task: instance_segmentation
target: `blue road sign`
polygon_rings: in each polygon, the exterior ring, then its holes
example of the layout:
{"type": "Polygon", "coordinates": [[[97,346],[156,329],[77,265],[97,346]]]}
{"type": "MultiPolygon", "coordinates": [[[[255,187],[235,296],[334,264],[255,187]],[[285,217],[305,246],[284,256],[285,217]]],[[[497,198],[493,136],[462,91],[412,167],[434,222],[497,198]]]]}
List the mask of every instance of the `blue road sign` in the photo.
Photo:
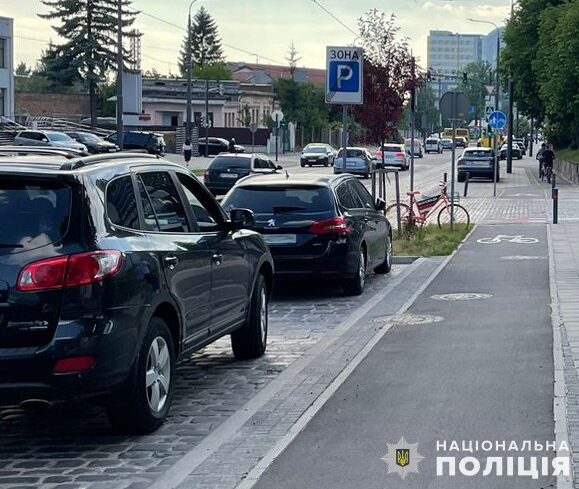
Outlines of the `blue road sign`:
{"type": "Polygon", "coordinates": [[[349,46],[347,47],[327,47],[326,93],[326,102],[333,104],[363,104],[363,56],[362,49],[358,47],[349,46]]]}
{"type": "Polygon", "coordinates": [[[499,111],[495,111],[489,115],[488,120],[489,125],[494,129],[503,129],[506,125],[507,121],[507,117],[506,116],[503,112],[499,111]]]}

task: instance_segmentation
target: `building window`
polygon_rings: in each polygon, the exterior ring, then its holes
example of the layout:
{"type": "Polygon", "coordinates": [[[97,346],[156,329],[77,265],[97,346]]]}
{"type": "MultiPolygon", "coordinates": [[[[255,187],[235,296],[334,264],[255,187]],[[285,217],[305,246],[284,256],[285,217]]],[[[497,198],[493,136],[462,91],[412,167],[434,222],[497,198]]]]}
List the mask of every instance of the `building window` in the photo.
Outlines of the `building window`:
{"type": "Polygon", "coordinates": [[[5,89],[0,88],[0,116],[4,116],[6,115],[5,110],[5,89]]]}
{"type": "Polygon", "coordinates": [[[0,38],[0,68],[6,68],[7,66],[7,51],[6,47],[7,43],[7,39],[3,38],[0,38]]]}

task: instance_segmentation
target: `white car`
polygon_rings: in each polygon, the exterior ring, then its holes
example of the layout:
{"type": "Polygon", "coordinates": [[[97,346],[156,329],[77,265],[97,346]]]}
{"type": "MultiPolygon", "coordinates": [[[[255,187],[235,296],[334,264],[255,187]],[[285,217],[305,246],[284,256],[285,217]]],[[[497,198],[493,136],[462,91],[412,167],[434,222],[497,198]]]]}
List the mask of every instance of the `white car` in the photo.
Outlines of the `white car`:
{"type": "Polygon", "coordinates": [[[66,149],[71,149],[79,151],[87,152],[87,147],[83,144],[76,141],[65,133],[53,131],[24,130],[17,134],[13,143],[18,146],[47,146],[66,149]]]}
{"type": "MultiPolygon", "coordinates": [[[[414,141],[414,149],[413,154],[418,157],[421,158],[423,157],[423,146],[420,140],[416,138],[414,141]]],[[[410,155],[411,153],[412,141],[411,139],[406,139],[405,146],[406,146],[406,150],[410,155]]]]}
{"type": "Polygon", "coordinates": [[[425,152],[428,153],[434,152],[435,153],[442,153],[443,151],[441,140],[437,138],[428,138],[425,142],[425,152]]]}
{"type": "Polygon", "coordinates": [[[386,143],[376,151],[377,164],[381,166],[382,164],[382,158],[384,158],[384,166],[394,166],[399,167],[403,171],[408,169],[407,153],[404,145],[391,143],[386,143]]]}

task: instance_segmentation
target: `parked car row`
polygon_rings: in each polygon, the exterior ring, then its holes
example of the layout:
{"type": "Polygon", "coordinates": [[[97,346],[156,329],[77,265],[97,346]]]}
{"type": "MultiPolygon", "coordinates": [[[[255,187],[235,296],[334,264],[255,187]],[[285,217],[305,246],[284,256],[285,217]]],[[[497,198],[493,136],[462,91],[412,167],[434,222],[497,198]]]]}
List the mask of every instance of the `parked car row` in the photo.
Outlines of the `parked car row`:
{"type": "Polygon", "coordinates": [[[105,405],[112,425],[116,430],[134,433],[152,432],[162,424],[170,410],[179,360],[228,334],[236,359],[256,358],[266,351],[268,332],[268,304],[276,277],[319,277],[340,283],[348,294],[362,294],[368,272],[388,273],[392,265],[392,229],[384,214],[385,201],[376,201],[354,175],[300,176],[276,173],[278,169],[264,155],[218,155],[215,166],[242,165],[249,175],[236,180],[221,206],[206,187],[184,167],[147,154],[99,155],[69,159],[57,150],[24,156],[0,155],[0,183],[1,211],[15,224],[0,228],[0,405],[12,405],[28,399],[47,402],[92,395],[105,405]]]}

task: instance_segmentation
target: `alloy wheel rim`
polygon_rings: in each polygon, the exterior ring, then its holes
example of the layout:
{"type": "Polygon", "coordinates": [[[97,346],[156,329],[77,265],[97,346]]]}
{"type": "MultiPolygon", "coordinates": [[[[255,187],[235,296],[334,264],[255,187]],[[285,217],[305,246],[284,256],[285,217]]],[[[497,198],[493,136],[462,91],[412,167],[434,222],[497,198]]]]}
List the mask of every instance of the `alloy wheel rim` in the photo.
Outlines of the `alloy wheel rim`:
{"type": "Polygon", "coordinates": [[[266,292],[264,288],[261,289],[260,306],[260,328],[261,334],[262,344],[265,344],[267,333],[267,297],[266,292]]]}
{"type": "Polygon", "coordinates": [[[148,355],[145,379],[147,398],[150,409],[156,413],[162,411],[167,402],[170,388],[171,374],[171,365],[169,348],[164,338],[159,336],[155,338],[151,344],[148,355]]]}

